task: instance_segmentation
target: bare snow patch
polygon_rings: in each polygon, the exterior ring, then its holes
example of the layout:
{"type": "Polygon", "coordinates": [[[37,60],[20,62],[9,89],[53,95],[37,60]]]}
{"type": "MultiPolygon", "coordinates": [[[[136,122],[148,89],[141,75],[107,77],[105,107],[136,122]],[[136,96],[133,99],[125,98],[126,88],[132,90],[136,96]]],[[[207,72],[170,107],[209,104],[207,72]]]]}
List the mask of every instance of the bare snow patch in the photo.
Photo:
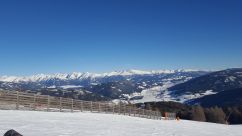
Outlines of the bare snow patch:
{"type": "Polygon", "coordinates": [[[217,93],[212,91],[214,90],[208,90],[202,93],[188,94],[183,95],[177,98],[177,101],[182,103],[186,102],[190,100],[199,98],[209,95],[215,94],[217,93]]]}
{"type": "Polygon", "coordinates": [[[46,87],[49,89],[55,89],[57,87],[54,85],[52,86],[46,87]]]}
{"type": "Polygon", "coordinates": [[[225,79],[225,83],[230,82],[234,82],[236,79],[237,78],[233,76],[229,76],[229,77],[225,79]]]}
{"type": "Polygon", "coordinates": [[[77,88],[81,88],[83,86],[75,85],[63,85],[65,86],[60,86],[61,88],[66,89],[77,88]]]}
{"type": "Polygon", "coordinates": [[[161,86],[157,86],[150,88],[146,89],[141,92],[141,96],[143,96],[143,98],[138,100],[136,100],[130,101],[133,103],[141,103],[148,102],[161,101],[168,100],[166,101],[170,100],[170,96],[168,91],[167,90],[169,87],[174,86],[174,83],[173,83],[169,81],[167,82],[166,82],[161,86]]]}

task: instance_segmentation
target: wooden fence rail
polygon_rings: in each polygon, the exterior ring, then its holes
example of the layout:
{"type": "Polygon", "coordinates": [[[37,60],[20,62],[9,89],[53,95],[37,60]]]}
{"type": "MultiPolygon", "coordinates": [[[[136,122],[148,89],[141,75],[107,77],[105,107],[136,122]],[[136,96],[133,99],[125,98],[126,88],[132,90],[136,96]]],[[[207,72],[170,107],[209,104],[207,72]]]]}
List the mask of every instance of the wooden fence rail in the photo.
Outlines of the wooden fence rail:
{"type": "Polygon", "coordinates": [[[0,91],[0,108],[3,109],[8,109],[27,110],[56,111],[65,112],[69,111],[71,112],[82,111],[80,112],[86,111],[102,113],[107,113],[125,115],[144,118],[160,120],[162,117],[161,113],[157,111],[147,110],[138,108],[133,105],[124,104],[122,103],[116,104],[109,102],[98,102],[86,101],[74,99],[58,97],[54,97],[46,95],[40,95],[29,93],[20,92],[8,91],[0,91]]]}

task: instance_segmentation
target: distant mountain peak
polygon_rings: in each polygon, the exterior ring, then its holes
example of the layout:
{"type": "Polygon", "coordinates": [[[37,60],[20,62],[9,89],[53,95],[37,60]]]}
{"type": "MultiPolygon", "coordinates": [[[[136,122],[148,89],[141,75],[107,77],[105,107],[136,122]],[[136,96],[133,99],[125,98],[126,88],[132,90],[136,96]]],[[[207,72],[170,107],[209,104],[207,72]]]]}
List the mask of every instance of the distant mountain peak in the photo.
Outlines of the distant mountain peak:
{"type": "Polygon", "coordinates": [[[51,79],[70,80],[93,78],[98,78],[116,76],[126,76],[139,75],[143,75],[162,74],[170,74],[180,72],[195,72],[200,70],[185,69],[175,70],[153,70],[147,71],[149,70],[145,70],[129,69],[131,70],[115,71],[107,73],[101,73],[101,74],[85,72],[75,72],[68,74],[62,73],[58,73],[50,75],[46,74],[40,74],[29,76],[4,76],[0,77],[0,81],[5,82],[12,82],[16,83],[21,82],[36,82],[43,81],[51,79]]]}

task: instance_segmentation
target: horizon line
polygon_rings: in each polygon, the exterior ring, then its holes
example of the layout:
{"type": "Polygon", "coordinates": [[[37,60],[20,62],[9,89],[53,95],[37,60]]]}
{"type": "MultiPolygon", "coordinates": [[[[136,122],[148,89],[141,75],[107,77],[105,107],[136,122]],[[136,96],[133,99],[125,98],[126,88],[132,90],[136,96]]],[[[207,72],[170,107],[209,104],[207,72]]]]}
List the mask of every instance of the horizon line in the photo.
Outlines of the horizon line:
{"type": "Polygon", "coordinates": [[[48,75],[65,74],[82,73],[99,74],[105,74],[114,72],[118,72],[133,71],[137,70],[138,71],[149,72],[168,71],[177,71],[181,70],[194,71],[203,71],[212,72],[224,70],[229,69],[233,69],[240,68],[242,67],[232,67],[234,68],[230,67],[232,68],[216,69],[199,69],[195,68],[197,69],[188,68],[180,69],[182,68],[176,69],[151,69],[153,70],[149,69],[150,70],[146,69],[131,69],[119,70],[115,70],[107,72],[94,72],[84,71],[86,72],[81,71],[65,72],[61,72],[49,73],[45,73],[39,72],[41,73],[35,73],[28,75],[0,75],[0,77],[29,77],[37,75],[48,75]]]}

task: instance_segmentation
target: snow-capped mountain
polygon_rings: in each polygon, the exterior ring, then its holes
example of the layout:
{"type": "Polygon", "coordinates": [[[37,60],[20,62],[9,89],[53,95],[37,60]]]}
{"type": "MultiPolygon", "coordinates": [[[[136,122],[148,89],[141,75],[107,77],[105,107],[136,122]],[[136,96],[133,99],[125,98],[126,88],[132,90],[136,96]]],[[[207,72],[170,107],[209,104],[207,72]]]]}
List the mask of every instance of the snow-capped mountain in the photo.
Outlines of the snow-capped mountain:
{"type": "Polygon", "coordinates": [[[40,92],[44,94],[48,94],[60,96],[69,96],[77,98],[84,98],[82,94],[88,95],[89,100],[93,97],[102,99],[106,100],[119,99],[143,99],[143,96],[146,101],[152,101],[153,99],[164,100],[156,96],[160,94],[160,92],[164,92],[167,88],[180,83],[183,83],[192,79],[208,73],[210,73],[206,71],[192,70],[154,70],[150,71],[132,70],[127,70],[123,71],[114,71],[114,72],[98,74],[94,73],[80,73],[76,72],[69,74],[58,74],[48,75],[42,74],[25,77],[21,77],[7,76],[0,77],[0,89],[5,90],[12,90],[31,91],[40,92]],[[141,94],[141,96],[137,96],[137,94],[141,94]]]}
{"type": "Polygon", "coordinates": [[[4,76],[0,77],[0,81],[5,82],[19,83],[22,82],[39,82],[46,81],[54,79],[59,80],[77,80],[92,79],[103,78],[107,77],[120,76],[125,76],[144,75],[149,75],[166,74],[179,73],[192,72],[196,72],[199,70],[154,70],[150,71],[134,70],[126,70],[124,71],[116,71],[108,73],[104,73],[100,74],[94,73],[85,72],[85,73],[74,72],[70,74],[64,74],[60,73],[51,75],[41,74],[30,76],[21,77],[13,76],[4,76]]]}
{"type": "MultiPolygon", "coordinates": [[[[80,73],[76,72],[69,74],[57,74],[49,75],[41,74],[30,76],[23,77],[11,76],[4,76],[0,77],[0,82],[11,86],[20,85],[31,85],[31,86],[35,85],[37,89],[38,88],[40,87],[43,88],[47,88],[55,86],[87,86],[110,82],[114,82],[128,80],[133,82],[139,84],[141,88],[143,87],[145,88],[158,85],[170,80],[187,80],[207,73],[209,73],[204,71],[188,70],[163,70],[151,71],[131,70],[127,70],[125,71],[118,71],[107,73],[98,74],[94,73],[80,73]]],[[[22,86],[18,86],[19,89],[22,86]]]]}
{"type": "MultiPolygon", "coordinates": [[[[214,72],[190,70],[166,70],[148,71],[134,70],[118,71],[100,74],[90,73],[82,73],[60,74],[46,75],[42,74],[26,77],[11,77],[5,76],[0,78],[0,90],[10,90],[14,91],[16,90],[37,92],[43,94],[58,96],[71,97],[79,99],[92,100],[109,100],[118,101],[121,99],[125,101],[129,101],[135,103],[139,103],[155,101],[174,101],[184,103],[204,103],[203,97],[208,96],[221,97],[220,103],[224,95],[225,94],[229,94],[232,96],[236,95],[235,91],[229,91],[228,93],[219,93],[228,90],[233,90],[238,88],[242,88],[242,69],[229,69],[226,70],[214,72]]],[[[211,101],[210,97],[207,98],[211,101]]]]}

